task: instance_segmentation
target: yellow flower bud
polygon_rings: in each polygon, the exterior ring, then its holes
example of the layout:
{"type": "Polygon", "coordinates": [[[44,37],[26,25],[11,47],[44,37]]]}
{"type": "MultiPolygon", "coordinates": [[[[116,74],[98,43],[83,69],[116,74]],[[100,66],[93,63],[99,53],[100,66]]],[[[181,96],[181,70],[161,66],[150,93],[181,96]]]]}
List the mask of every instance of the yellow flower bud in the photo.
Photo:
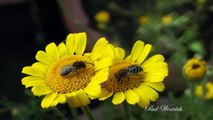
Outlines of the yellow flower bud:
{"type": "Polygon", "coordinates": [[[185,76],[191,80],[197,80],[203,78],[206,73],[206,65],[205,61],[203,61],[197,58],[193,58],[189,60],[185,63],[185,64],[183,68],[183,72],[185,76]]]}
{"type": "Polygon", "coordinates": [[[141,25],[147,24],[149,21],[149,17],[147,16],[140,16],[138,20],[138,23],[141,25]]]}
{"type": "Polygon", "coordinates": [[[101,10],[103,11],[98,11],[100,12],[96,13],[95,17],[94,17],[97,22],[106,23],[110,21],[110,15],[107,11],[101,10]]]}
{"type": "Polygon", "coordinates": [[[163,16],[161,20],[161,21],[164,25],[168,25],[172,23],[173,19],[172,16],[166,15],[168,16],[163,16]]]}

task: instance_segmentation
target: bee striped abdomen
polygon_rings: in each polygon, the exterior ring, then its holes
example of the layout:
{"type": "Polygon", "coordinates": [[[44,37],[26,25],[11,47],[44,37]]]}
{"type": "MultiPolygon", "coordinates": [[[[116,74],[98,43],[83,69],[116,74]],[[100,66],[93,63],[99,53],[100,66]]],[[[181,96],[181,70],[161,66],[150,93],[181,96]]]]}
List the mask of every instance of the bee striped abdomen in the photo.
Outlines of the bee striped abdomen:
{"type": "Polygon", "coordinates": [[[139,72],[143,71],[142,67],[139,65],[131,65],[127,67],[119,70],[118,72],[114,74],[115,78],[119,81],[124,77],[126,77],[127,76],[129,80],[129,77],[128,76],[139,73],[139,72]]]}
{"type": "Polygon", "coordinates": [[[141,66],[137,65],[130,65],[132,66],[128,66],[128,71],[132,73],[137,73],[142,71],[142,70],[141,66]]]}

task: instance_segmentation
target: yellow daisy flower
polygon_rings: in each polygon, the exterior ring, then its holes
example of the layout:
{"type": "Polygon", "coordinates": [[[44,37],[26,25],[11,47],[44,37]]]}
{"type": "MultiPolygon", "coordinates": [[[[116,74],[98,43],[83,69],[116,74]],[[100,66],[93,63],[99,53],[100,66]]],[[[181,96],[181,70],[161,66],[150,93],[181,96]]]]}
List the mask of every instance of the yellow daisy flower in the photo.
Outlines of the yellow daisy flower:
{"type": "Polygon", "coordinates": [[[35,57],[38,62],[36,62],[31,66],[27,66],[23,68],[22,73],[29,75],[22,79],[22,83],[26,88],[31,87],[33,88],[31,90],[35,96],[45,96],[41,103],[41,108],[47,108],[52,106],[56,106],[57,104],[62,103],[68,102],[69,105],[74,108],[87,105],[91,102],[89,98],[97,98],[101,92],[101,88],[100,84],[108,79],[108,68],[112,63],[111,59],[107,58],[100,58],[108,44],[108,41],[104,38],[100,38],[96,43],[91,53],[83,54],[85,50],[87,40],[86,37],[86,33],[74,33],[67,36],[65,43],[60,43],[57,47],[55,43],[51,43],[46,46],[45,51],[38,51],[35,57]]]}
{"type": "Polygon", "coordinates": [[[206,73],[206,65],[205,61],[203,61],[197,58],[193,58],[189,60],[185,63],[185,64],[183,68],[183,72],[187,78],[189,78],[191,80],[197,80],[202,78],[206,73]]]}
{"type": "Polygon", "coordinates": [[[134,105],[134,104],[138,103],[138,105],[144,108],[151,103],[149,102],[151,101],[155,101],[158,97],[158,93],[155,91],[159,91],[162,92],[165,88],[163,83],[162,82],[164,79],[168,74],[168,67],[167,63],[164,62],[164,58],[162,55],[158,54],[153,56],[146,61],[144,62],[151,49],[151,45],[149,44],[144,45],[144,42],[143,42],[139,40],[135,43],[133,47],[130,55],[124,59],[125,53],[126,52],[122,49],[117,47],[117,48],[113,47],[112,45],[108,45],[107,49],[106,49],[108,56],[111,56],[113,60],[113,64],[109,69],[109,79],[103,83],[101,84],[102,88],[102,92],[99,98],[99,100],[104,100],[112,96],[113,96],[112,101],[112,103],[116,105],[121,103],[125,100],[130,104],[134,105]]]}
{"type": "MultiPolygon", "coordinates": [[[[204,97],[205,99],[210,100],[208,99],[213,99],[213,83],[211,82],[207,82],[205,85],[206,89],[206,93],[204,97]]],[[[203,88],[201,83],[200,85],[196,86],[195,90],[195,94],[197,97],[201,97],[203,93],[203,88]]]]}

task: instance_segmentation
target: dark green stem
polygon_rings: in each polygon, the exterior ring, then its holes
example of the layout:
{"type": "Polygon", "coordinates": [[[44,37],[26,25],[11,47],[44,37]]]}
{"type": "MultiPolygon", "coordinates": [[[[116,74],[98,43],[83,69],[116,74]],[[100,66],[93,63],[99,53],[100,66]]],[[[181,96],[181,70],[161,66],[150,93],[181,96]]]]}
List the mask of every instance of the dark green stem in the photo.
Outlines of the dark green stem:
{"type": "Polygon", "coordinates": [[[202,119],[205,109],[205,101],[206,91],[207,93],[206,87],[207,77],[204,77],[202,81],[202,90],[201,103],[201,112],[199,114],[200,119],[202,119]]]}
{"type": "Polygon", "coordinates": [[[81,107],[81,109],[82,110],[85,115],[86,113],[86,117],[87,116],[89,120],[95,120],[95,119],[92,114],[90,108],[88,106],[85,106],[81,107]]]}
{"type": "Polygon", "coordinates": [[[203,78],[202,83],[202,101],[204,102],[206,94],[206,86],[207,78],[205,78],[207,77],[203,78]]]}
{"type": "Polygon", "coordinates": [[[123,105],[124,107],[126,118],[128,120],[132,120],[132,117],[130,105],[125,101],[124,101],[123,105]]]}
{"type": "Polygon", "coordinates": [[[191,116],[192,120],[195,120],[195,105],[194,98],[195,100],[194,89],[194,81],[190,81],[190,85],[191,97],[191,116]]]}
{"type": "Polygon", "coordinates": [[[71,112],[72,115],[74,120],[79,120],[78,113],[76,109],[72,108],[70,108],[71,112]]]}

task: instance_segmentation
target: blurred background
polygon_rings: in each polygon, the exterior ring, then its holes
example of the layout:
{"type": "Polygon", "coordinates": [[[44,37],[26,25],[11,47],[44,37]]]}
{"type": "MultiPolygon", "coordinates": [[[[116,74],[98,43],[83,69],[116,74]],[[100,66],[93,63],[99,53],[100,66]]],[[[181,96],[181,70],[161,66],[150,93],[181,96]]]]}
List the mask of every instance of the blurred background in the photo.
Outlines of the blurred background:
{"type": "MultiPolygon", "coordinates": [[[[31,92],[25,89],[21,84],[21,80],[24,76],[21,72],[22,68],[35,62],[35,55],[38,50],[43,50],[48,43],[53,42],[58,44],[66,39],[69,32],[80,32],[85,31],[88,36],[88,44],[87,51],[91,49],[98,38],[105,37],[112,43],[118,46],[125,48],[128,56],[132,46],[136,40],[142,40],[146,43],[152,44],[153,46],[150,56],[157,53],[163,54],[169,64],[169,77],[165,79],[166,89],[160,96],[167,97],[168,93],[172,93],[175,97],[182,96],[187,86],[186,82],[182,76],[182,67],[186,60],[194,56],[199,56],[205,60],[208,64],[213,65],[213,58],[212,54],[213,50],[213,1],[211,0],[134,0],[45,0],[0,0],[0,26],[1,54],[0,91],[0,120],[42,120],[49,119],[53,120],[60,119],[71,119],[69,108],[65,105],[60,105],[56,108],[52,108],[48,110],[42,110],[40,106],[41,98],[32,96],[31,92]]],[[[111,114],[111,118],[106,117],[105,119],[120,119],[120,117],[113,117],[111,114]]],[[[97,107],[97,101],[90,106],[97,107]]],[[[107,115],[107,110],[103,111],[107,115]]]]}

